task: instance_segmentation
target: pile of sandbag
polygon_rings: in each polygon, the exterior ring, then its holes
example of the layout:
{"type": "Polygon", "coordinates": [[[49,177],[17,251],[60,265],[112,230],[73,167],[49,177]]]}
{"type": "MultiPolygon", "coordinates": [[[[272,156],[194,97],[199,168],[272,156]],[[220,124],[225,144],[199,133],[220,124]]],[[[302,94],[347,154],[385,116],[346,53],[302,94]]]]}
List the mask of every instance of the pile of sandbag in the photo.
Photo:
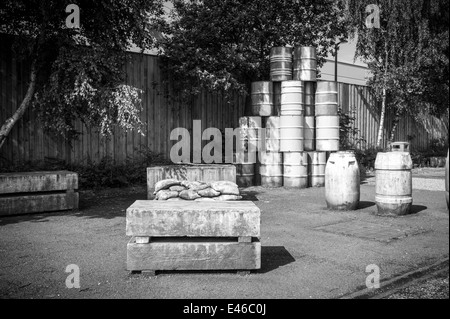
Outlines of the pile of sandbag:
{"type": "Polygon", "coordinates": [[[229,201],[242,199],[239,190],[238,185],[232,182],[226,181],[220,181],[208,183],[197,181],[180,181],[172,179],[168,179],[157,182],[155,185],[155,200],[166,200],[170,201],[183,200],[206,201],[229,201]]]}

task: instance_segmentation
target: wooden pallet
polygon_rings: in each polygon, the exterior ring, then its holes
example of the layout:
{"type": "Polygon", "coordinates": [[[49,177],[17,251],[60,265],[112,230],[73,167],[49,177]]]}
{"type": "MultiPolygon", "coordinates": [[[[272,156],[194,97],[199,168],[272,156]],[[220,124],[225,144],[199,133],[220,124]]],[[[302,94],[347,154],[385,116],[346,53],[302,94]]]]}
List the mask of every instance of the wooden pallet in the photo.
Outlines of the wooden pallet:
{"type": "Polygon", "coordinates": [[[127,246],[127,270],[134,272],[138,271],[179,270],[253,270],[260,269],[261,265],[260,220],[260,209],[252,202],[239,201],[233,202],[195,202],[137,201],[127,209],[126,231],[127,235],[132,237],[127,246]]]}
{"type": "Polygon", "coordinates": [[[43,171],[39,172],[13,173],[6,173],[0,174],[0,215],[8,215],[30,213],[44,212],[77,209],[78,207],[79,196],[76,191],[78,188],[78,177],[77,173],[66,171],[43,171]]]}

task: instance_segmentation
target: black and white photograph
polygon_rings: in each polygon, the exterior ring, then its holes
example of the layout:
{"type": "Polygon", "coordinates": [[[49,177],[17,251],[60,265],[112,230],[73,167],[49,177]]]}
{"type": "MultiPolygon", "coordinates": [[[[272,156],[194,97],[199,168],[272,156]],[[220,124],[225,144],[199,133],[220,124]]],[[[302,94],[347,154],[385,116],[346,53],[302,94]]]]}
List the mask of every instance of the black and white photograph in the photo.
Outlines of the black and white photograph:
{"type": "Polygon", "coordinates": [[[0,300],[140,299],[148,308],[174,318],[288,318],[310,299],[449,299],[449,0],[1,0],[0,5],[0,300]]]}

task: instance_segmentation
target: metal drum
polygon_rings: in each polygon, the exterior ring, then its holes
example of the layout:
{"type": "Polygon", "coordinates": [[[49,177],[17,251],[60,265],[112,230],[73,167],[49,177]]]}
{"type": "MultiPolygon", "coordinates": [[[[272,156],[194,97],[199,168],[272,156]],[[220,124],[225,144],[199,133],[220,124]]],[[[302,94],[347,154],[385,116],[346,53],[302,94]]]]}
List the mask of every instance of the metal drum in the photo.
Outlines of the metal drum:
{"type": "Polygon", "coordinates": [[[331,154],[327,162],[325,172],[325,194],[327,207],[334,210],[353,210],[357,209],[360,199],[360,174],[359,167],[354,152],[339,152],[331,154]]]}
{"type": "Polygon", "coordinates": [[[251,104],[252,114],[256,116],[271,116],[273,112],[274,107],[273,98],[273,86],[272,82],[266,81],[260,81],[258,82],[253,82],[251,85],[251,104]]]}
{"type": "Polygon", "coordinates": [[[307,151],[311,151],[315,150],[315,117],[313,116],[305,116],[304,119],[304,150],[307,151]]]}
{"type": "Polygon", "coordinates": [[[261,182],[261,186],[270,187],[282,187],[283,183],[283,154],[274,152],[259,152],[259,158],[260,164],[259,169],[261,182]]]}
{"type": "Polygon", "coordinates": [[[271,81],[285,81],[292,80],[292,48],[288,47],[273,47],[270,51],[270,77],[271,81]]]}
{"type": "Polygon", "coordinates": [[[325,180],[326,156],[326,152],[308,152],[308,187],[325,187],[325,180]]]}
{"type": "Polygon", "coordinates": [[[251,152],[255,152],[261,147],[260,134],[261,136],[262,121],[261,117],[255,116],[251,116],[253,117],[248,117],[248,151],[251,152]]]}
{"type": "Polygon", "coordinates": [[[315,96],[315,116],[333,116],[338,114],[338,89],[337,82],[325,81],[317,82],[317,86],[315,96]]]}
{"type": "Polygon", "coordinates": [[[304,112],[305,116],[315,116],[315,83],[313,82],[304,82],[304,112]]]}
{"type": "Polygon", "coordinates": [[[413,164],[409,152],[389,152],[385,153],[381,152],[377,154],[375,163],[376,177],[376,195],[375,199],[378,209],[378,213],[384,215],[405,215],[409,213],[413,201],[412,194],[412,171],[413,164]]]}
{"type": "Polygon", "coordinates": [[[280,150],[280,117],[267,117],[264,119],[265,125],[265,151],[270,152],[279,152],[280,150]]]}
{"type": "Polygon", "coordinates": [[[280,116],[280,152],[302,152],[304,149],[304,129],[303,131],[304,123],[304,116],[280,116]]]}
{"type": "Polygon", "coordinates": [[[303,81],[312,81],[312,82],[316,81],[317,70],[317,66],[316,49],[313,47],[308,47],[298,47],[294,49],[294,56],[293,58],[294,62],[294,66],[293,79],[303,81]]]}
{"type": "Polygon", "coordinates": [[[285,81],[281,83],[281,115],[288,115],[299,116],[304,114],[304,101],[303,82],[299,81],[285,81]]]}
{"type": "Polygon", "coordinates": [[[298,152],[294,153],[284,153],[283,158],[283,186],[287,187],[298,188],[307,188],[308,184],[308,157],[306,152],[298,152]]]}
{"type": "Polygon", "coordinates": [[[235,164],[236,170],[236,182],[239,187],[247,187],[255,185],[255,168],[256,164],[254,163],[243,163],[239,164],[235,164]]]}
{"type": "Polygon", "coordinates": [[[316,151],[339,151],[339,116],[316,116],[316,151]]]}

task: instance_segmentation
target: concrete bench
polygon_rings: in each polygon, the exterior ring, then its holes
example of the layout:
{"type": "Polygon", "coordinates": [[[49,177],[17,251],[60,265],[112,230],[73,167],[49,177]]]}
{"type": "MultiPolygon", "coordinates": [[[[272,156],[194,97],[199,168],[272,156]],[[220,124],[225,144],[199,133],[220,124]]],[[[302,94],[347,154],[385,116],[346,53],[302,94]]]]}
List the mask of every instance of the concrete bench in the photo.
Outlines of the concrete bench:
{"type": "Polygon", "coordinates": [[[181,181],[201,181],[205,182],[226,181],[236,182],[236,169],[234,165],[212,165],[194,164],[190,165],[186,164],[174,165],[151,167],[147,168],[147,183],[148,199],[154,199],[154,188],[156,183],[165,179],[173,179],[181,181]]]}
{"type": "Polygon", "coordinates": [[[149,201],[137,201],[127,209],[126,220],[126,236],[133,236],[127,246],[127,269],[132,272],[145,271],[152,273],[159,270],[230,270],[247,271],[261,268],[260,219],[260,210],[253,202],[247,201],[223,202],[179,202],[149,201]]]}
{"type": "Polygon", "coordinates": [[[0,174],[0,215],[6,215],[32,213],[77,209],[79,198],[77,191],[78,187],[78,177],[77,173],[66,171],[41,171],[39,172],[4,173],[0,174]]]}

